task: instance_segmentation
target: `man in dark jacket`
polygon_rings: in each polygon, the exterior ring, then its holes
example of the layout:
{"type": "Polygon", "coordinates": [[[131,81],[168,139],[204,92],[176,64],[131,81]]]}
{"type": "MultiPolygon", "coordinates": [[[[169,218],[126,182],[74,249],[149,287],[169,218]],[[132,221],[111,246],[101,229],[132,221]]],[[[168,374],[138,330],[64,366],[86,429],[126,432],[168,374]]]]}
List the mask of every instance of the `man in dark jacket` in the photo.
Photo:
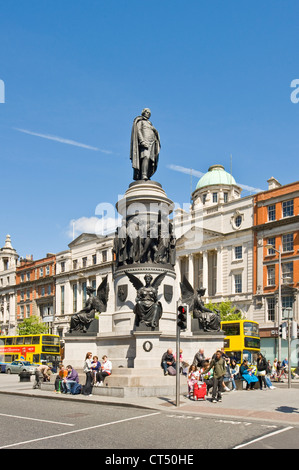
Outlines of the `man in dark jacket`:
{"type": "Polygon", "coordinates": [[[168,349],[167,352],[164,353],[161,360],[161,367],[162,367],[164,371],[164,375],[167,375],[168,373],[167,371],[168,367],[172,366],[172,367],[176,368],[176,364],[175,359],[173,355],[172,349],[168,349]]]}
{"type": "Polygon", "coordinates": [[[226,372],[226,364],[224,359],[222,356],[222,352],[218,349],[215,356],[211,361],[209,365],[205,370],[205,372],[206,372],[213,368],[213,385],[212,398],[212,402],[215,403],[218,401],[221,402],[222,400],[221,393],[223,378],[226,372]],[[217,401],[216,398],[216,393],[217,395],[217,401]]]}
{"type": "Polygon", "coordinates": [[[202,367],[204,362],[206,361],[206,359],[204,355],[204,349],[202,348],[195,354],[192,365],[195,365],[197,367],[202,367]]]}

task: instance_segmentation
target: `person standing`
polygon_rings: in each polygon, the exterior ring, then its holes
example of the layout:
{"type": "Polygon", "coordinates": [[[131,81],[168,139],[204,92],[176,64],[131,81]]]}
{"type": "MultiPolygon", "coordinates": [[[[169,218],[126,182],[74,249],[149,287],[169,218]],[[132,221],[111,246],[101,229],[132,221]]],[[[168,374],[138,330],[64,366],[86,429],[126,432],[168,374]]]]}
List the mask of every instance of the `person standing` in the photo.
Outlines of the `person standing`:
{"type": "Polygon", "coordinates": [[[205,370],[205,372],[210,371],[208,370],[213,369],[213,382],[212,401],[213,403],[220,402],[222,401],[221,390],[222,388],[223,378],[226,372],[226,364],[224,359],[220,350],[217,350],[215,356],[211,361],[209,365],[205,370]],[[217,398],[216,400],[216,396],[217,394],[217,398]]]}
{"type": "Polygon", "coordinates": [[[112,364],[110,360],[109,362],[107,355],[104,355],[102,358],[101,370],[97,373],[97,382],[96,386],[103,386],[103,383],[106,377],[112,374],[112,364]]]}
{"type": "Polygon", "coordinates": [[[260,390],[264,389],[263,388],[263,384],[265,389],[267,388],[267,386],[265,378],[267,372],[267,368],[268,366],[267,361],[264,356],[260,353],[258,353],[257,358],[257,374],[259,381],[260,386],[260,390]]]}
{"type": "Polygon", "coordinates": [[[87,352],[84,363],[83,371],[85,372],[86,376],[86,382],[83,391],[83,395],[87,396],[91,396],[92,394],[92,379],[93,381],[92,372],[92,366],[91,364],[92,354],[91,352],[87,352]]]}

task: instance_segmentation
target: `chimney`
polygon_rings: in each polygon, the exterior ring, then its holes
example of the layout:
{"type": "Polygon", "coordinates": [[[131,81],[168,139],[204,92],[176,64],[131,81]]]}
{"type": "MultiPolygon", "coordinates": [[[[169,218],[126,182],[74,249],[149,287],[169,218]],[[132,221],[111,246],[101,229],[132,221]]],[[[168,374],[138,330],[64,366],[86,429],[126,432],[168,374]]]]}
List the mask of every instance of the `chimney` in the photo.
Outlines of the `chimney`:
{"type": "Polygon", "coordinates": [[[271,178],[267,180],[268,184],[268,190],[276,189],[277,188],[281,187],[281,185],[278,181],[278,180],[273,177],[271,177],[271,178]]]}

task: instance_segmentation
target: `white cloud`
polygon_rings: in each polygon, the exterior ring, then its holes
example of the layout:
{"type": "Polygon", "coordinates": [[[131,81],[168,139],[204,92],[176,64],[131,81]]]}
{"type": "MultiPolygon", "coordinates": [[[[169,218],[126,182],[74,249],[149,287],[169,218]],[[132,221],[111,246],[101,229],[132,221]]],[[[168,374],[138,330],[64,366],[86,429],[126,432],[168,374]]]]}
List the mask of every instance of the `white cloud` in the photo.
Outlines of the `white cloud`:
{"type": "Polygon", "coordinates": [[[95,147],[85,144],[72,140],[60,137],[47,134],[43,134],[27,130],[26,129],[14,128],[16,130],[20,132],[34,136],[35,136],[65,144],[71,145],[95,151],[98,151],[107,154],[112,154],[113,152],[95,147]]]}

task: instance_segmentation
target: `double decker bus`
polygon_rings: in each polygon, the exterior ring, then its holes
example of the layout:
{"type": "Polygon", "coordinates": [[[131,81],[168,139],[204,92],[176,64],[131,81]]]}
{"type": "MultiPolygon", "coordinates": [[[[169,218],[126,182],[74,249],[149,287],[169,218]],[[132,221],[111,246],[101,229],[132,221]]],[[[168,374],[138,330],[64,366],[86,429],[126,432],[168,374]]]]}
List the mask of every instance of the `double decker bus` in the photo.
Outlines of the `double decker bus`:
{"type": "Polygon", "coordinates": [[[242,320],[233,320],[229,321],[221,321],[221,329],[225,332],[224,345],[225,353],[230,357],[234,357],[239,365],[242,363],[244,359],[247,359],[250,364],[255,364],[257,359],[257,353],[260,352],[260,344],[259,325],[256,321],[242,320]]]}
{"type": "Polygon", "coordinates": [[[4,363],[9,363],[18,360],[24,360],[32,363],[41,364],[46,364],[55,369],[61,361],[60,344],[60,339],[58,335],[44,334],[34,334],[32,335],[4,336],[0,336],[0,361],[4,363]]]}

